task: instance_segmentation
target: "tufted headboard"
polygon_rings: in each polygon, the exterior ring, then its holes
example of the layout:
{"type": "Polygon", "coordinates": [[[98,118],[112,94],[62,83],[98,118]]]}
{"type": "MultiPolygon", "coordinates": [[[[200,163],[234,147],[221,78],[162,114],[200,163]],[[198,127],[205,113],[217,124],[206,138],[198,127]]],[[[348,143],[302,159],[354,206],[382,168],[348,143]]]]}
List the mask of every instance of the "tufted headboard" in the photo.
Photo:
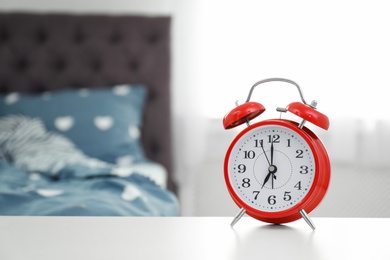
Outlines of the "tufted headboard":
{"type": "Polygon", "coordinates": [[[151,159],[164,165],[168,171],[168,189],[175,191],[175,186],[172,175],[171,127],[170,100],[170,16],[144,16],[65,14],[56,13],[52,14],[40,13],[0,13],[0,93],[19,92],[40,92],[65,88],[89,88],[128,83],[139,83],[147,85],[149,95],[144,116],[144,126],[142,130],[143,145],[147,156],[151,159]]]}

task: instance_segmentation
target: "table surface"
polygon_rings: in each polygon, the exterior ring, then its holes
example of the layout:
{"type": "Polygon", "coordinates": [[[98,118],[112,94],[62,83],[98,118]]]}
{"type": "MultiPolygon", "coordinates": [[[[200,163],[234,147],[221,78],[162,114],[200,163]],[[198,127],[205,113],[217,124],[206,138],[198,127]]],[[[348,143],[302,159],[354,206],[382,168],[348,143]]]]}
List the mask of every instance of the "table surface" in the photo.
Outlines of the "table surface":
{"type": "Polygon", "coordinates": [[[317,230],[312,231],[303,219],[283,225],[270,225],[245,216],[232,228],[230,227],[231,217],[8,217],[2,216],[0,220],[0,260],[43,260],[50,259],[63,260],[91,259],[96,260],[105,259],[110,260],[135,259],[289,259],[390,259],[390,219],[380,218],[313,218],[317,230]]]}

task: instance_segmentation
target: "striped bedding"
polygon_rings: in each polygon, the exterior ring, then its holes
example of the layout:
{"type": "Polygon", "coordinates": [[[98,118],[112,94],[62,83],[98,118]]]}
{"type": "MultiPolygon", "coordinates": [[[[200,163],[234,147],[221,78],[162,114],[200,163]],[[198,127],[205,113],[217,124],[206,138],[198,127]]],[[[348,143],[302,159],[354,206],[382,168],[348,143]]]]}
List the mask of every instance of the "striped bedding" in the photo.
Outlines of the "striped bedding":
{"type": "Polygon", "coordinates": [[[0,118],[0,215],[78,215],[101,216],[158,216],[177,215],[179,210],[176,196],[150,178],[137,171],[137,167],[119,167],[94,158],[88,157],[69,140],[60,134],[48,132],[40,119],[16,115],[0,118]]]}

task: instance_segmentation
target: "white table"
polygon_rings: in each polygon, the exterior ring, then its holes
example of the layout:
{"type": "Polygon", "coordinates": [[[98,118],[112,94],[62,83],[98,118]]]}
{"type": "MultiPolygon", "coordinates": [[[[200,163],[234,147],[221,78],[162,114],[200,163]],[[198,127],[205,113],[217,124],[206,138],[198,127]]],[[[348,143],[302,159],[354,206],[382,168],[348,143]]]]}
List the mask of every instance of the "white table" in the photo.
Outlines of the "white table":
{"type": "Polygon", "coordinates": [[[231,259],[301,259],[390,259],[390,219],[328,218],[312,218],[317,228],[314,232],[302,219],[282,226],[269,225],[245,216],[231,229],[230,224],[232,217],[168,217],[164,218],[152,217],[0,217],[0,260],[7,260],[84,260],[161,259],[197,259],[201,260],[216,259],[220,260],[231,259]]]}

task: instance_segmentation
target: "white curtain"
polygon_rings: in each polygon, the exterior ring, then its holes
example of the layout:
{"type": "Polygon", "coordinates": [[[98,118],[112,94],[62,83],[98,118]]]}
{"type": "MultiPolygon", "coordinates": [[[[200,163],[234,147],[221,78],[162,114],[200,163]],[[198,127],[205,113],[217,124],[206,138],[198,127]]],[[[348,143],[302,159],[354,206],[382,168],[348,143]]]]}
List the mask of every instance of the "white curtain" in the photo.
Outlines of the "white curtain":
{"type": "MultiPolygon", "coordinates": [[[[234,107],[234,101],[244,102],[252,85],[259,80],[271,77],[283,77],[296,81],[301,87],[307,100],[318,99],[318,110],[327,115],[331,121],[330,130],[322,135],[328,138],[336,160],[366,160],[376,162],[384,160],[385,153],[367,148],[373,146],[385,148],[387,122],[390,118],[388,114],[386,89],[390,86],[390,78],[387,74],[390,60],[390,38],[387,33],[390,23],[386,1],[377,0],[369,1],[339,1],[333,0],[320,3],[307,0],[289,1],[285,0],[269,1],[247,0],[240,1],[206,0],[175,1],[174,22],[175,44],[174,48],[175,64],[174,70],[176,133],[183,136],[181,141],[177,140],[179,147],[186,143],[186,149],[179,149],[180,154],[191,153],[182,160],[194,163],[202,157],[207,133],[207,119],[221,118],[234,107]]],[[[285,106],[294,101],[299,100],[298,92],[292,87],[273,84],[268,87],[258,87],[251,99],[266,105],[267,113],[263,118],[278,116],[275,112],[276,106],[285,106]]]]}

